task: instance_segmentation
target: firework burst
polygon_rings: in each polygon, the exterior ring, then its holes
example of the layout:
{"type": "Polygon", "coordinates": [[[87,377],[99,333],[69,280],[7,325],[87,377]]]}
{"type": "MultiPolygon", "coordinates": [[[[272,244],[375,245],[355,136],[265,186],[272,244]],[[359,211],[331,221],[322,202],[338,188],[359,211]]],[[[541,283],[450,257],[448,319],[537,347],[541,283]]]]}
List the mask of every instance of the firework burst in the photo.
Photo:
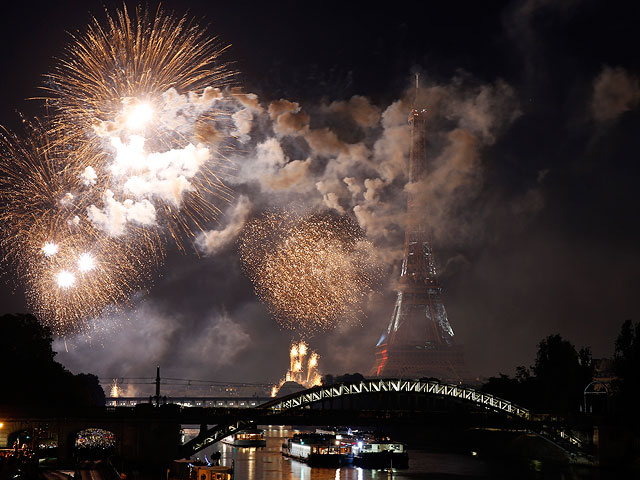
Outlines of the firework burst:
{"type": "Polygon", "coordinates": [[[47,104],[54,114],[44,123],[27,124],[24,139],[6,131],[1,140],[0,195],[4,260],[14,265],[26,284],[27,298],[34,312],[60,336],[90,329],[90,320],[100,315],[106,307],[126,303],[134,292],[145,288],[162,259],[164,239],[171,238],[181,247],[184,234],[191,235],[219,213],[215,200],[229,201],[232,195],[219,176],[229,167],[224,156],[227,120],[218,105],[223,99],[221,88],[227,84],[231,74],[219,60],[222,50],[195,23],[157,11],[137,10],[133,20],[125,9],[108,18],[104,29],[95,18],[85,34],[77,34],[45,86],[47,104]]]}
{"type": "Polygon", "coordinates": [[[88,213],[93,224],[112,236],[126,234],[130,223],[162,225],[181,247],[183,234],[192,235],[220,212],[214,199],[230,200],[231,193],[220,177],[229,166],[223,153],[228,146],[223,140],[228,118],[215,106],[222,98],[221,88],[229,83],[232,74],[219,59],[224,50],[194,22],[185,17],[177,18],[158,9],[153,13],[139,7],[131,18],[125,8],[108,17],[104,28],[95,18],[85,33],[76,34],[45,87],[47,103],[55,109],[51,127],[62,144],[72,144],[83,161],[82,180],[97,193],[88,213]]]}
{"type": "MultiPolygon", "coordinates": [[[[159,8],[153,16],[148,10],[137,9],[135,19],[131,19],[125,7],[122,11],[117,11],[115,17],[107,16],[108,28],[103,28],[95,18],[85,34],[78,34],[67,50],[67,54],[54,73],[50,75],[52,82],[50,90],[54,104],[60,108],[66,125],[71,124],[81,137],[101,121],[116,120],[122,113],[123,103],[133,106],[137,120],[149,120],[152,115],[151,104],[162,94],[173,88],[180,93],[202,91],[207,87],[221,86],[231,75],[224,65],[217,62],[224,49],[218,46],[215,38],[208,38],[204,30],[186,17],[178,18],[166,14],[159,8]],[[141,102],[148,102],[144,107],[138,107],[141,102]]],[[[134,126],[143,126],[134,120],[134,126]]]]}
{"type": "Polygon", "coordinates": [[[293,341],[290,348],[290,366],[284,377],[278,384],[273,386],[271,390],[271,396],[275,397],[284,383],[290,381],[295,382],[307,388],[322,384],[322,378],[318,368],[319,355],[314,351],[308,352],[309,348],[306,342],[301,340],[298,342],[293,341]]]}
{"type": "Polygon", "coordinates": [[[292,213],[279,214],[267,213],[261,218],[253,220],[247,224],[239,240],[239,248],[243,266],[253,283],[257,294],[268,306],[281,325],[307,334],[332,328],[342,321],[357,322],[363,313],[362,303],[372,290],[380,274],[380,267],[376,261],[371,243],[365,240],[362,230],[349,218],[324,215],[299,216],[292,213]]]}
{"type": "Polygon", "coordinates": [[[48,129],[38,123],[30,124],[25,122],[26,134],[23,138],[7,132],[0,138],[0,222],[3,226],[0,242],[5,261],[13,265],[25,281],[28,302],[35,313],[59,335],[87,330],[89,318],[99,315],[106,306],[125,303],[131,294],[144,286],[162,257],[159,240],[152,229],[136,228],[128,238],[113,238],[105,235],[87,220],[85,212],[93,197],[81,180],[82,164],[72,152],[60,148],[60,143],[52,140],[48,129]]]}

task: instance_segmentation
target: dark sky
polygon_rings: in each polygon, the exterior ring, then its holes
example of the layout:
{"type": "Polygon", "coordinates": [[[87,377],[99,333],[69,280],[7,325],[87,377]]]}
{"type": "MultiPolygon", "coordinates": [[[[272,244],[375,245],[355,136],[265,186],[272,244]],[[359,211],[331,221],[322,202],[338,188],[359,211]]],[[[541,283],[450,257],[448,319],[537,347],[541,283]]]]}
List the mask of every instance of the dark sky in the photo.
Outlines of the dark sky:
{"type": "MultiPolygon", "coordinates": [[[[164,1],[165,8],[193,16],[224,44],[232,44],[225,57],[239,73],[234,82],[257,96],[265,112],[255,113],[250,138],[234,156],[240,173],[228,182],[252,204],[252,217],[264,209],[284,206],[294,193],[268,190],[251,171],[259,153],[258,144],[275,135],[266,111],[270,102],[288,98],[310,115],[311,129],[327,127],[344,143],[374,145],[392,131],[382,120],[368,130],[355,128],[353,118],[335,112],[356,94],[385,118],[406,115],[408,93],[414,71],[422,74],[421,102],[432,111],[428,152],[439,183],[426,188],[425,205],[436,223],[435,244],[450,322],[466,349],[470,369],[478,375],[493,375],[533,363],[538,341],[556,332],[579,346],[590,346],[595,357],[610,356],[619,327],[627,317],[638,321],[640,274],[640,211],[638,198],[640,110],[638,6],[633,2],[523,0],[496,2],[366,2],[264,2],[164,1]]],[[[285,372],[291,331],[281,330],[254,294],[250,282],[241,272],[233,241],[211,255],[170,251],[154,285],[134,299],[138,309],[123,313],[120,327],[89,341],[68,338],[68,353],[60,341],[58,359],[74,372],[90,371],[102,377],[153,376],[156,363],[171,377],[261,382],[277,380],[285,372]]],[[[0,44],[3,76],[0,100],[0,123],[10,129],[19,128],[18,110],[29,117],[42,114],[37,97],[44,74],[51,70],[69,39],[68,33],[84,29],[92,14],[103,21],[103,3],[111,10],[121,4],[108,1],[66,1],[58,2],[15,2],[3,8],[0,44]]],[[[388,262],[386,280],[361,326],[344,326],[309,339],[325,373],[365,372],[373,362],[373,347],[392,313],[393,299],[390,285],[397,262],[388,262]]],[[[280,142],[289,160],[311,159],[316,176],[302,180],[295,191],[322,206],[324,193],[315,182],[326,181],[337,156],[303,144],[302,137],[293,135],[280,142]]],[[[380,207],[390,219],[403,203],[401,173],[386,183],[379,194],[380,207]]],[[[23,296],[11,269],[4,267],[6,286],[1,298],[3,312],[26,311],[23,296]]],[[[385,235],[359,218],[371,241],[383,251],[403,248],[399,235],[385,235]]],[[[351,153],[345,176],[373,178],[351,153]]],[[[231,222],[231,211],[211,229],[222,229],[231,222]]],[[[375,213],[374,202],[352,201],[375,213]]],[[[341,203],[347,215],[353,215],[354,203],[341,203]]],[[[369,158],[375,163],[386,154],[377,150],[369,158]]],[[[402,221],[389,219],[390,228],[402,221]]]]}

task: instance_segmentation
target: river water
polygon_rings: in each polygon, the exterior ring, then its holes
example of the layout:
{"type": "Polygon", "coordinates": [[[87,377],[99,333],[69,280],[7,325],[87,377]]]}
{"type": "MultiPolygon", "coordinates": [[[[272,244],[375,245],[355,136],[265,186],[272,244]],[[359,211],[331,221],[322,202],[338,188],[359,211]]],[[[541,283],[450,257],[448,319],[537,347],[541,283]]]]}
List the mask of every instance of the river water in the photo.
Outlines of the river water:
{"type": "Polygon", "coordinates": [[[200,453],[197,457],[210,456],[213,452],[220,451],[222,455],[221,464],[235,466],[235,480],[387,480],[420,479],[443,480],[477,479],[552,480],[580,480],[585,479],[610,480],[622,478],[619,473],[599,469],[552,464],[546,464],[536,461],[509,462],[493,458],[483,458],[469,454],[434,453],[421,450],[409,450],[409,469],[388,471],[363,469],[355,467],[327,468],[312,468],[303,463],[283,457],[281,453],[281,444],[299,430],[290,430],[286,427],[273,427],[266,429],[267,446],[259,448],[239,448],[220,443],[200,453]]]}

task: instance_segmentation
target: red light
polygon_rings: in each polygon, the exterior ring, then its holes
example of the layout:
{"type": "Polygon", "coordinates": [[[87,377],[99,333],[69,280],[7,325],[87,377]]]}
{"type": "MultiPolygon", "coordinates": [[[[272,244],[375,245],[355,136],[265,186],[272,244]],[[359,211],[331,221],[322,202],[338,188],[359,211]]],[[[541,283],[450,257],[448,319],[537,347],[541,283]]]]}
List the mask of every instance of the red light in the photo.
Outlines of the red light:
{"type": "Polygon", "coordinates": [[[379,365],[378,366],[376,375],[379,376],[382,369],[386,363],[386,362],[388,358],[387,349],[385,348],[382,352],[382,359],[379,365]]]}

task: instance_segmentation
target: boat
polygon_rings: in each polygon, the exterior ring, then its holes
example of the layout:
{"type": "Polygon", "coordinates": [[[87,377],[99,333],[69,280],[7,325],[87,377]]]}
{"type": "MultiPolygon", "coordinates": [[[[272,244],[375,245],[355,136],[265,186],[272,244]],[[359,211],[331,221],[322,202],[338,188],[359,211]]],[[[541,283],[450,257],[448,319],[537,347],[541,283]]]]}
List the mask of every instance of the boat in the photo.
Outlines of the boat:
{"type": "Polygon", "coordinates": [[[266,440],[264,436],[264,430],[260,429],[246,429],[237,432],[223,439],[222,442],[236,447],[261,447],[266,446],[266,440]]]}
{"type": "Polygon", "coordinates": [[[174,460],[169,468],[168,477],[169,480],[233,480],[233,466],[212,465],[193,460],[182,459],[180,460],[174,460]]]}
{"type": "Polygon", "coordinates": [[[313,467],[336,467],[350,464],[352,459],[351,443],[344,443],[334,435],[307,433],[295,435],[282,445],[282,454],[287,457],[304,462],[313,467]]]}
{"type": "Polygon", "coordinates": [[[364,436],[352,447],[353,457],[353,464],[358,467],[375,469],[380,468],[394,468],[403,469],[408,468],[408,454],[405,444],[392,441],[387,437],[377,438],[370,436],[364,436]]]}
{"type": "Polygon", "coordinates": [[[194,480],[233,480],[233,467],[223,466],[205,465],[203,466],[195,466],[192,478],[194,480]]]}

